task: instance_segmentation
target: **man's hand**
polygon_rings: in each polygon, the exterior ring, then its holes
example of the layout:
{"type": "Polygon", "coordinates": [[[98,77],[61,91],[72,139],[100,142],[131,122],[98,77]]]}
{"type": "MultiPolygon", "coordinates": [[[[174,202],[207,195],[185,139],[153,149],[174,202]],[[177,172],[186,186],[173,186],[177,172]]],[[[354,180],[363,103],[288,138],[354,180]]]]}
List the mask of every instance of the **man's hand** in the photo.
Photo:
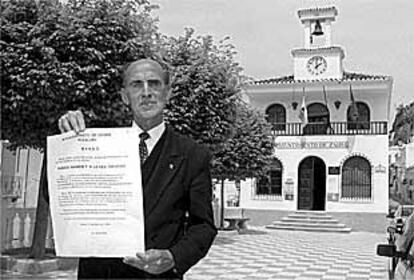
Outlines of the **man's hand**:
{"type": "Polygon", "coordinates": [[[74,130],[77,134],[78,133],[82,131],[85,130],[85,124],[84,117],[81,111],[77,110],[78,111],[69,111],[61,117],[59,118],[58,123],[59,129],[62,133],[74,130]]]}
{"type": "Polygon", "coordinates": [[[174,262],[173,256],[169,250],[154,249],[150,249],[143,253],[137,253],[135,257],[125,257],[123,262],[139,269],[147,272],[151,274],[160,274],[169,270],[174,267],[175,263],[174,262]]]}

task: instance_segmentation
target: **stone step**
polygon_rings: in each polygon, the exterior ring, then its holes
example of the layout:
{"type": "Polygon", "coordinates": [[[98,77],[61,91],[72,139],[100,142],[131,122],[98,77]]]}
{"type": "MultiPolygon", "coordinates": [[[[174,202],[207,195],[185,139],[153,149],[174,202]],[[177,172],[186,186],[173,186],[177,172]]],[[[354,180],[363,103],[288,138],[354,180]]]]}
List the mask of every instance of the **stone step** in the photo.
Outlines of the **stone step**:
{"type": "Polygon", "coordinates": [[[323,216],[328,214],[327,213],[326,211],[318,210],[296,210],[298,211],[293,212],[298,214],[315,215],[319,215],[323,216]]]}
{"type": "Polygon", "coordinates": [[[293,223],[282,221],[276,221],[271,224],[273,225],[281,226],[300,227],[305,227],[324,228],[345,228],[345,225],[343,224],[337,223],[331,224],[321,223],[323,224],[315,223],[293,223]]]}
{"type": "Polygon", "coordinates": [[[329,224],[333,224],[338,223],[338,220],[332,219],[315,219],[297,218],[283,217],[282,220],[283,222],[294,223],[312,223],[329,224]]]}
{"type": "Polygon", "coordinates": [[[325,216],[329,216],[327,212],[323,211],[309,211],[299,210],[301,211],[296,211],[289,214],[301,215],[310,216],[320,216],[324,217],[325,216]]]}
{"type": "Polygon", "coordinates": [[[341,224],[338,220],[334,219],[324,211],[314,211],[300,210],[289,214],[285,217],[278,221],[274,221],[271,225],[265,227],[270,229],[293,230],[299,230],[319,232],[351,232],[352,228],[347,228],[345,224],[341,224]]]}
{"type": "Polygon", "coordinates": [[[322,220],[332,220],[332,216],[328,215],[323,216],[321,215],[309,215],[299,214],[293,213],[295,214],[289,214],[288,216],[289,218],[304,219],[322,220]]]}
{"type": "Polygon", "coordinates": [[[265,227],[269,229],[286,230],[304,231],[321,232],[332,232],[345,233],[349,233],[351,232],[351,228],[329,228],[323,227],[325,228],[319,227],[310,227],[296,226],[276,225],[269,225],[265,227]]]}

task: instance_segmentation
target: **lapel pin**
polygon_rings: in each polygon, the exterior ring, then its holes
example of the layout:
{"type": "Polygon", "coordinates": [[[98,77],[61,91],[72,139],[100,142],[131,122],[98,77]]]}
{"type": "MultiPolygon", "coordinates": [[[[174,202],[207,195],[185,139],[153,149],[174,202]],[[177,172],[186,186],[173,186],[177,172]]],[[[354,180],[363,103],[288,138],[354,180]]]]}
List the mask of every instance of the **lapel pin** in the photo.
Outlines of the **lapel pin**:
{"type": "Polygon", "coordinates": [[[171,170],[174,168],[174,165],[171,163],[170,162],[169,167],[171,170]]]}

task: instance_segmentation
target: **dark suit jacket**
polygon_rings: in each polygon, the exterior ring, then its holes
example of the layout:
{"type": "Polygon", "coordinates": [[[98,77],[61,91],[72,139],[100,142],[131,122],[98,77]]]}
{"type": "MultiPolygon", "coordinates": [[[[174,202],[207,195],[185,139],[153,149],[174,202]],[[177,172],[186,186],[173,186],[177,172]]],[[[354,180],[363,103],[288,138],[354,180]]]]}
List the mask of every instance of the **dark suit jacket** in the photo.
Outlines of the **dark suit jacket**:
{"type": "Polygon", "coordinates": [[[78,278],[92,278],[96,279],[109,278],[133,278],[143,279],[147,278],[180,279],[184,273],[206,255],[217,233],[213,220],[212,203],[212,190],[209,163],[210,159],[208,152],[195,142],[188,138],[176,133],[168,126],[144,164],[142,169],[144,200],[146,249],[169,249],[174,257],[175,265],[174,269],[160,275],[151,275],[122,263],[122,259],[112,258],[82,258],[79,262],[78,278]]]}

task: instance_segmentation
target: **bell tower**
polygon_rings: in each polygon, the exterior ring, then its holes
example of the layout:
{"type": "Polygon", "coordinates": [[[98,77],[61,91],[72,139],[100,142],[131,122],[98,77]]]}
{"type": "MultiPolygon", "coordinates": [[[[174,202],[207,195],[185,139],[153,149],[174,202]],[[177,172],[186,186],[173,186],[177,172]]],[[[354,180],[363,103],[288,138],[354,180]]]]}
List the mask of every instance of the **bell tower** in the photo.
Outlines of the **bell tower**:
{"type": "Polygon", "coordinates": [[[292,55],[294,62],[294,80],[312,80],[335,79],[341,79],[343,74],[342,61],[344,57],[344,52],[342,47],[332,45],[332,24],[335,20],[338,13],[336,7],[326,7],[322,8],[316,8],[302,9],[297,12],[304,29],[304,44],[303,48],[292,50],[292,55]]]}

